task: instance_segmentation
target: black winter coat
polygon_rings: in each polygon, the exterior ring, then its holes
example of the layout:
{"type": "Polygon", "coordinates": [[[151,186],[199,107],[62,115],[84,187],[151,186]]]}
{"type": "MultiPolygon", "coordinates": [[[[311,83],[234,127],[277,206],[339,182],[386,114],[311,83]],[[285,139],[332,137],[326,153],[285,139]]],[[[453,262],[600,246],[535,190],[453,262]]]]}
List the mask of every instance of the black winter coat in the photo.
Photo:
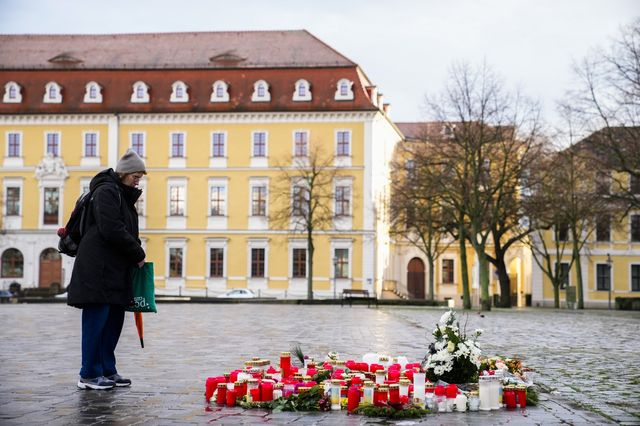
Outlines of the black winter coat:
{"type": "Polygon", "coordinates": [[[68,289],[68,304],[80,308],[87,304],[101,304],[128,305],[132,299],[131,286],[131,270],[146,257],[138,236],[138,216],[134,204],[142,193],[139,189],[122,184],[113,169],[108,169],[99,173],[91,180],[90,188],[92,192],[91,209],[85,233],[80,243],[68,289]]]}

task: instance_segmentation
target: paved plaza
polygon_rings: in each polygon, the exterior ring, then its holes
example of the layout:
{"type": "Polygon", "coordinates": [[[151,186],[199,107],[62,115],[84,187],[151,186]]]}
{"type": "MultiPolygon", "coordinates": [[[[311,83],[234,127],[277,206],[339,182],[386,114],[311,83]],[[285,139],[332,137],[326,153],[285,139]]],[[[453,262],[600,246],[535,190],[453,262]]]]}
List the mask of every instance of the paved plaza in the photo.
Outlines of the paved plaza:
{"type": "MultiPolygon", "coordinates": [[[[320,357],[330,351],[338,351],[344,360],[372,351],[407,356],[414,361],[422,358],[431,339],[431,331],[444,310],[435,308],[384,307],[380,308],[262,304],[159,304],[159,314],[145,314],[145,349],[140,348],[132,316],[128,314],[117,354],[120,373],[133,379],[133,387],[106,391],[81,391],[75,385],[80,364],[80,311],[62,304],[2,304],[0,310],[0,425],[25,424],[69,425],[118,424],[314,424],[333,425],[390,424],[382,420],[336,413],[305,414],[299,413],[273,414],[259,410],[206,408],[203,395],[205,378],[223,373],[238,367],[253,356],[266,357],[275,362],[281,352],[299,343],[310,356],[320,357]]],[[[527,365],[538,371],[536,379],[545,389],[540,406],[512,412],[448,413],[428,416],[418,421],[403,421],[398,424],[604,424],[611,423],[640,424],[640,314],[636,312],[525,310],[498,310],[480,315],[474,312],[468,315],[467,331],[481,328],[485,331],[480,340],[485,355],[520,355],[527,365]]]]}

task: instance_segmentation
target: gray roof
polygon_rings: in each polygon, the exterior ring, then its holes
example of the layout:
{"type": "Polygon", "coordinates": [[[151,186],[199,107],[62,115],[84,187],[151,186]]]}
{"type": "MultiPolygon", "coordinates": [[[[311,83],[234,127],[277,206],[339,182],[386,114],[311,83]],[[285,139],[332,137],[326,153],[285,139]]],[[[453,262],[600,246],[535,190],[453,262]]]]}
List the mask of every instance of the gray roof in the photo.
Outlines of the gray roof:
{"type": "Polygon", "coordinates": [[[331,67],[352,67],[357,65],[305,30],[284,31],[191,32],[177,33],[121,34],[90,35],[86,34],[52,35],[0,35],[0,69],[171,69],[178,68],[189,69],[331,67]]]}

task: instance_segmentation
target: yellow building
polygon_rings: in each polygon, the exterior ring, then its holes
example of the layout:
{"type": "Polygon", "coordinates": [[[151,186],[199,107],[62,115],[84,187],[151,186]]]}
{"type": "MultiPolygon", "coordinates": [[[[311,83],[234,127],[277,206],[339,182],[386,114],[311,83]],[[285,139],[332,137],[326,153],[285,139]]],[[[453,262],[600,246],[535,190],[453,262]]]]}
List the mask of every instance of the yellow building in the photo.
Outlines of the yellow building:
{"type": "Polygon", "coordinates": [[[2,194],[4,202],[1,227],[2,288],[15,281],[26,287],[67,286],[74,259],[58,256],[56,230],[65,224],[76,200],[96,172],[111,166],[131,147],[145,159],[148,173],[140,185],[144,192],[138,203],[141,233],[148,261],[154,261],[157,292],[216,295],[232,288],[248,287],[264,296],[306,297],[307,257],[304,235],[270,222],[271,213],[282,207],[273,198],[283,162],[304,159],[313,143],[322,146],[337,170],[332,186],[333,221],[315,234],[314,293],[320,297],[331,297],[345,288],[362,288],[381,293],[384,270],[389,261],[386,219],[376,211],[387,195],[389,163],[395,144],[403,137],[389,119],[380,94],[357,65],[305,31],[276,31],[268,32],[228,32],[119,35],[0,36],[0,81],[4,90],[0,111],[0,134],[2,138],[2,194]]]}

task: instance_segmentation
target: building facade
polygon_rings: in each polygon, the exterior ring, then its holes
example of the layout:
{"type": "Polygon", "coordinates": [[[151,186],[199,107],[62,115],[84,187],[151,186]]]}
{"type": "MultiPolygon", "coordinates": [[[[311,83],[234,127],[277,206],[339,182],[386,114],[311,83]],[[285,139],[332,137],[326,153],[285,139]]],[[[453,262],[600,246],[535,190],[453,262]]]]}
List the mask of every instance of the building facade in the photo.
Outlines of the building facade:
{"type": "Polygon", "coordinates": [[[127,149],[135,149],[145,161],[148,173],[141,183],[143,194],[137,205],[142,239],[148,261],[154,261],[157,292],[214,295],[232,288],[250,288],[264,296],[306,297],[308,260],[304,235],[269,219],[289,201],[276,200],[273,194],[282,191],[279,174],[305,160],[314,144],[331,157],[336,176],[331,184],[333,219],[316,233],[313,289],[317,297],[331,297],[345,288],[363,288],[380,293],[384,270],[389,261],[386,219],[377,210],[388,194],[389,164],[395,144],[403,137],[388,117],[380,94],[357,65],[305,31],[265,32],[195,33],[120,35],[0,36],[0,80],[4,89],[0,112],[3,209],[0,242],[3,288],[16,281],[24,287],[67,286],[74,259],[58,255],[56,230],[64,225],[79,195],[88,189],[90,178],[103,168],[112,167],[127,149]]]}

